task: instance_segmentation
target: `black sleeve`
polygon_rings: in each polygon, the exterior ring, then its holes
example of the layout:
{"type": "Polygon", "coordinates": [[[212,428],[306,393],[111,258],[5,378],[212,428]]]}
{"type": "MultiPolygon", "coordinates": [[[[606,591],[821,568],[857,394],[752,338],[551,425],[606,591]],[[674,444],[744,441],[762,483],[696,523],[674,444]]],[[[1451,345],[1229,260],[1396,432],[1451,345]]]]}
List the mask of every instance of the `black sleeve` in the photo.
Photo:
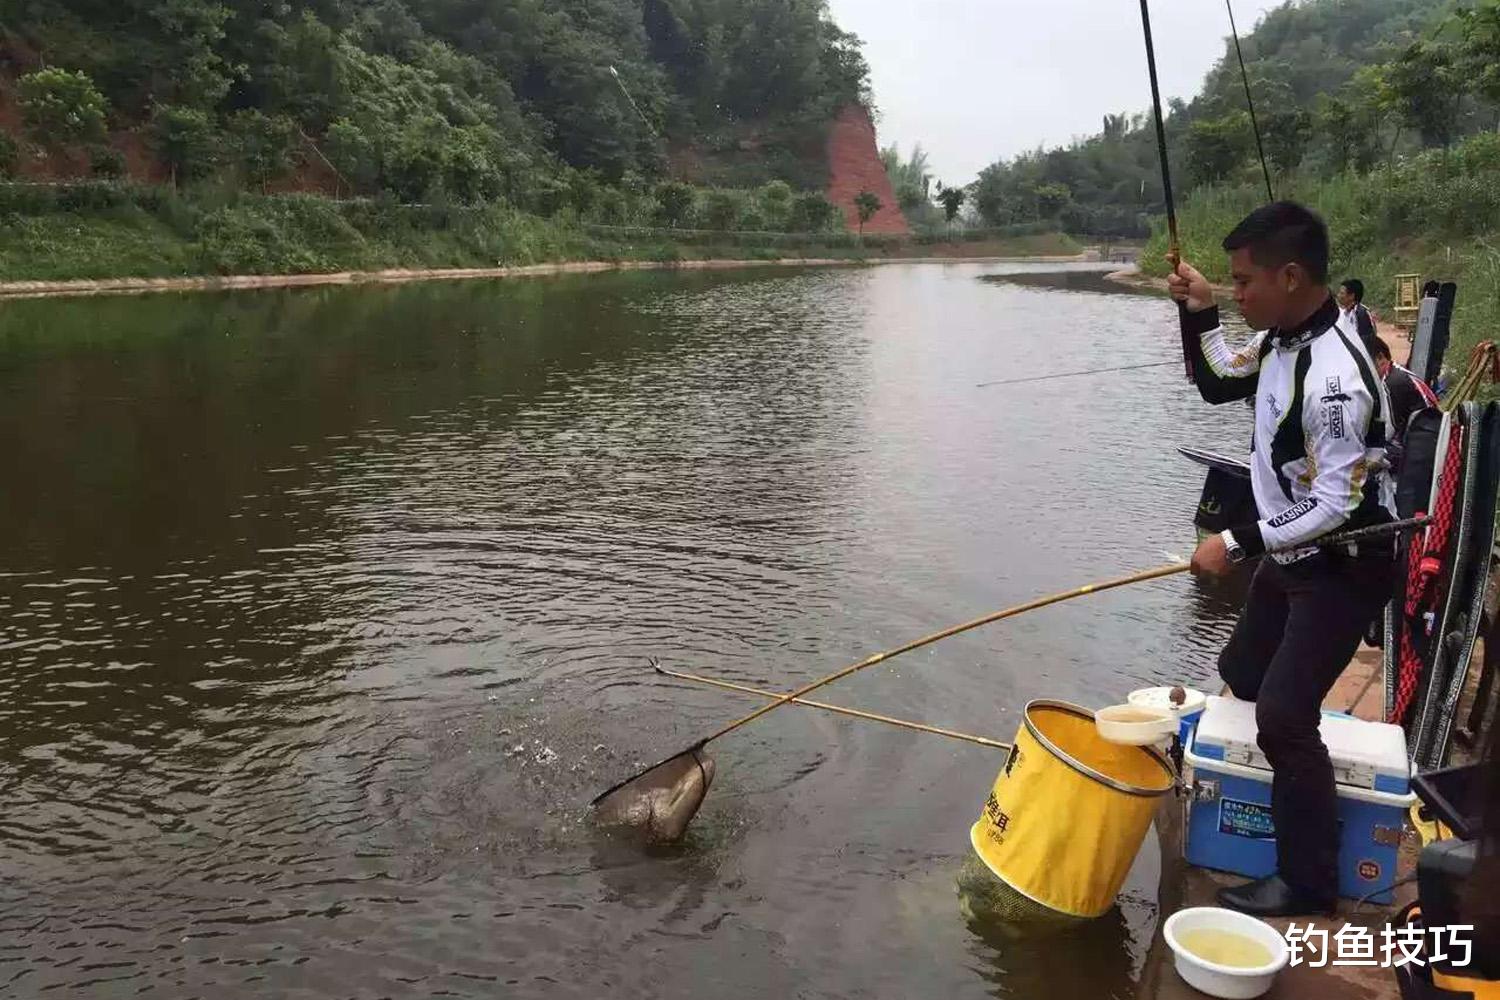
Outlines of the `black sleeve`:
{"type": "Polygon", "coordinates": [[[1183,346],[1192,367],[1193,380],[1205,402],[1217,404],[1245,399],[1253,396],[1257,388],[1261,341],[1257,339],[1237,351],[1226,344],[1217,306],[1195,313],[1189,312],[1182,303],[1178,303],[1183,346]]]}
{"type": "Polygon", "coordinates": [[[1397,441],[1403,436],[1409,419],[1412,413],[1426,407],[1426,402],[1410,377],[1399,368],[1393,368],[1385,380],[1392,408],[1391,421],[1392,432],[1397,441]]]}
{"type": "Polygon", "coordinates": [[[1360,304],[1356,311],[1358,335],[1368,347],[1377,335],[1377,331],[1373,320],[1367,308],[1360,304]]]}

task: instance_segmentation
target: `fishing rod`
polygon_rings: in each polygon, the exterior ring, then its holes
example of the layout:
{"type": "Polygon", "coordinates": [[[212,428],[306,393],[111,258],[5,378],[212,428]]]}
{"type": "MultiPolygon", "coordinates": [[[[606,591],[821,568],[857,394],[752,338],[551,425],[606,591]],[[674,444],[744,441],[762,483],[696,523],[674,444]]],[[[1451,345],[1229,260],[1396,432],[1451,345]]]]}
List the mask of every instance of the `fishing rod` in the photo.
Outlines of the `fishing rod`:
{"type": "Polygon", "coordinates": [[[1231,27],[1231,32],[1240,69],[1258,154],[1269,202],[1275,202],[1275,196],[1265,154],[1246,68],[1242,52],[1232,7],[1232,0],[1224,0],[1231,27]]]}
{"type": "Polygon", "coordinates": [[[985,382],[976,384],[977,388],[1017,384],[1042,381],[1093,374],[1110,373],[1171,365],[1176,365],[1175,361],[1156,362],[1053,374],[985,382]]]}
{"type": "MultiPolygon", "coordinates": [[[[1171,184],[1170,170],[1149,12],[1148,0],[1140,0],[1141,17],[1152,98],[1160,168],[1168,226],[1169,244],[1167,258],[1174,274],[1182,261],[1175,205],[1171,184]]],[[[1189,382],[1193,381],[1193,355],[1196,348],[1185,329],[1182,334],[1182,346],[1185,375],[1189,382]]]]}

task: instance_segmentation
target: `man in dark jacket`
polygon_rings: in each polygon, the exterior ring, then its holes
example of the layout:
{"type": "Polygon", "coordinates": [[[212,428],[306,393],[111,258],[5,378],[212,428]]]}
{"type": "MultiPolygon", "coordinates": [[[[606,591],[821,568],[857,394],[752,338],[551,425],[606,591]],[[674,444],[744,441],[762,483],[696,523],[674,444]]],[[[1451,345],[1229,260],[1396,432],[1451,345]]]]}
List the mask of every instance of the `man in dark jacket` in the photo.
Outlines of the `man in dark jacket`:
{"type": "Polygon", "coordinates": [[[1393,472],[1399,474],[1404,453],[1404,436],[1410,417],[1416,412],[1438,405],[1438,400],[1432,389],[1420,378],[1409,370],[1393,362],[1389,346],[1377,335],[1369,345],[1371,355],[1386,386],[1391,405],[1391,437],[1386,450],[1393,472]]]}
{"type": "Polygon", "coordinates": [[[1362,301],[1365,293],[1363,282],[1357,278],[1348,278],[1341,284],[1335,297],[1340,311],[1340,323],[1348,333],[1358,336],[1368,350],[1377,334],[1375,322],[1368,308],[1364,306],[1362,301]]]}

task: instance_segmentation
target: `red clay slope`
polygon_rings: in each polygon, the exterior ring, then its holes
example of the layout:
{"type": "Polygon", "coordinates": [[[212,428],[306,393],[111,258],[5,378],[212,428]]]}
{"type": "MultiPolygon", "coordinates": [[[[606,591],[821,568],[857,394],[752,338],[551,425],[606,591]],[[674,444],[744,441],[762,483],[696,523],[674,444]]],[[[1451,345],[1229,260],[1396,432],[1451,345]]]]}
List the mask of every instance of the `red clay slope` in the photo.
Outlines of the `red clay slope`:
{"type": "Polygon", "coordinates": [[[909,229],[897,203],[896,195],[879,156],[874,127],[867,110],[855,103],[842,109],[829,130],[827,149],[830,178],[827,198],[841,210],[850,231],[858,230],[858,215],[853,201],[861,191],[870,191],[880,199],[881,208],[864,227],[865,233],[908,234],[909,229]]]}

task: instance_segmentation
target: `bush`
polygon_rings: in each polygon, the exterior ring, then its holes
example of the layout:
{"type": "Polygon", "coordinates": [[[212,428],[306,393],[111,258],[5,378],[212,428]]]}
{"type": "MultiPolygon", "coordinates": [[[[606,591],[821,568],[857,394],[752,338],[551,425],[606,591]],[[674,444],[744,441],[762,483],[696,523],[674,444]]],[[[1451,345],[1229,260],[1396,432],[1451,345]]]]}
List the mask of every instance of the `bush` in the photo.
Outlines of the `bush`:
{"type": "Polygon", "coordinates": [[[689,186],[680,182],[668,182],[657,187],[655,194],[657,205],[657,218],[669,228],[677,228],[688,216],[694,204],[695,196],[693,189],[689,186]]]}
{"type": "Polygon", "coordinates": [[[90,151],[90,169],[93,176],[103,179],[117,180],[123,178],[127,172],[127,164],[124,156],[119,150],[106,146],[96,147],[90,151]]]}
{"type": "Polygon", "coordinates": [[[758,201],[770,228],[783,229],[788,225],[793,195],[792,189],[785,181],[773,180],[760,189],[758,201]]]}
{"type": "Polygon", "coordinates": [[[108,103],[86,73],[56,68],[49,68],[25,75],[18,82],[19,103],[24,124],[44,144],[58,146],[73,142],[91,142],[103,139],[108,103]]]}
{"type": "Polygon", "coordinates": [[[819,232],[831,229],[838,214],[837,208],[820,193],[809,192],[797,196],[792,203],[787,227],[798,232],[819,232]]]}
{"type": "Polygon", "coordinates": [[[600,190],[594,205],[592,215],[598,222],[608,225],[622,225],[628,221],[629,213],[627,198],[622,190],[612,187],[605,187],[600,190]]]}
{"type": "Polygon", "coordinates": [[[732,192],[721,190],[715,190],[709,192],[704,198],[701,210],[703,222],[706,227],[713,230],[727,231],[735,228],[741,216],[739,200],[732,192]]]}

